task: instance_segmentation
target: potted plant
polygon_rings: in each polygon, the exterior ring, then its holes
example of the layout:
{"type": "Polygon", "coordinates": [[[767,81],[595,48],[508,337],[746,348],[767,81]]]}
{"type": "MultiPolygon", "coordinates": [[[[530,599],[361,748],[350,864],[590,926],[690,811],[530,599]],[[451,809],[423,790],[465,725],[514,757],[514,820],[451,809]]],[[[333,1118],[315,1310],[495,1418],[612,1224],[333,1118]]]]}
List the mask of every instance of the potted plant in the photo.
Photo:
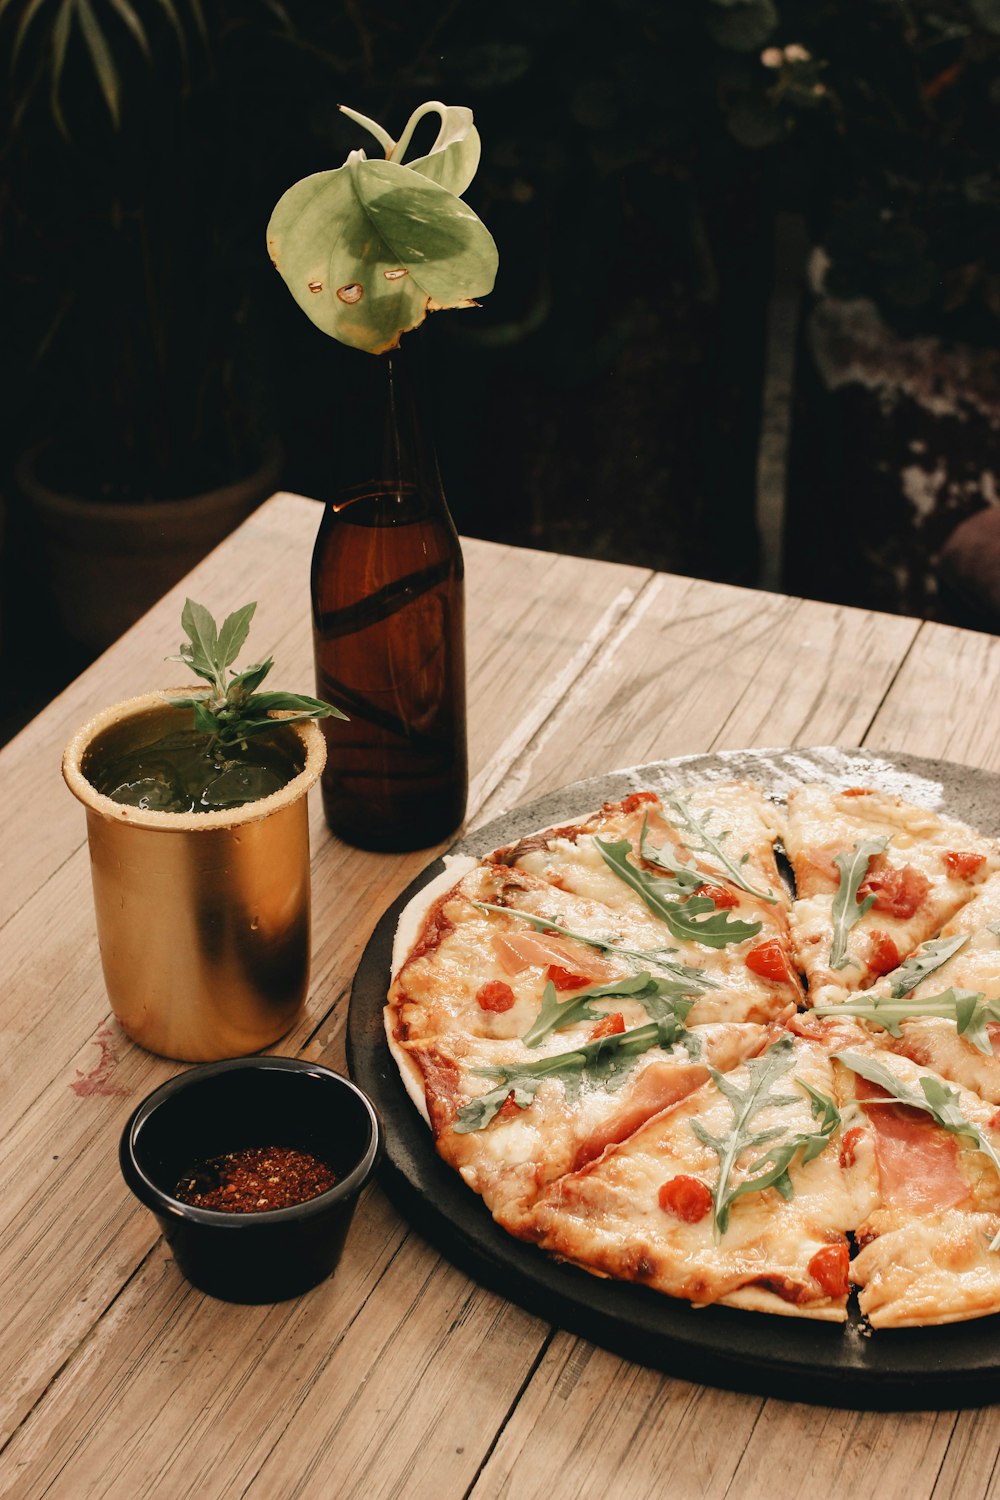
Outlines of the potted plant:
{"type": "Polygon", "coordinates": [[[460,547],[419,407],[419,383],[412,380],[399,340],[435,310],[471,306],[492,289],[499,257],[492,236],[461,197],[473,179],[481,153],[471,110],[430,101],[414,112],[397,140],[374,121],[345,108],[344,112],[376,138],[385,159],[372,160],[356,149],[340,168],[312,174],[283,193],[266,230],[269,254],[299,306],[324,333],[350,348],[358,371],[340,406],[338,430],[331,454],[332,481],[313,557],[312,598],[318,690],[350,713],[349,732],[330,741],[323,791],[328,824],[346,841],[372,849],[402,850],[428,846],[453,832],[464,816],[467,791],[463,567],[460,547]],[[416,128],[430,114],[441,122],[429,152],[404,161],[416,128]]]}
{"type": "Polygon", "coordinates": [[[98,933],[106,985],[116,1019],[133,1039],[159,1054],[189,1061],[205,1061],[252,1052],[274,1041],[293,1025],[305,1002],[309,970],[309,849],[306,794],[321,774],[326,748],[315,720],[340,714],[338,709],[305,695],[260,689],[272,665],[270,659],[237,672],[232,667],[243,646],[256,605],[248,604],[227,617],[219,629],[205,608],[188,600],[181,619],[188,639],[178,656],[208,685],[192,694],[168,691],[143,694],[100,712],[76,733],[64,753],[63,774],[70,789],[86,808],[98,933]]]}
{"type": "Polygon", "coordinates": [[[261,0],[232,0],[211,7],[160,0],[139,8],[109,0],[8,0],[0,11],[0,52],[12,93],[3,144],[6,184],[3,219],[8,360],[18,375],[6,441],[19,452],[15,486],[32,519],[18,547],[23,564],[37,547],[45,559],[43,578],[68,635],[94,652],[109,643],[277,486],[281,454],[267,417],[251,312],[254,283],[267,275],[249,249],[253,202],[246,197],[265,144],[256,134],[254,99],[295,43],[282,6],[261,0]]]}

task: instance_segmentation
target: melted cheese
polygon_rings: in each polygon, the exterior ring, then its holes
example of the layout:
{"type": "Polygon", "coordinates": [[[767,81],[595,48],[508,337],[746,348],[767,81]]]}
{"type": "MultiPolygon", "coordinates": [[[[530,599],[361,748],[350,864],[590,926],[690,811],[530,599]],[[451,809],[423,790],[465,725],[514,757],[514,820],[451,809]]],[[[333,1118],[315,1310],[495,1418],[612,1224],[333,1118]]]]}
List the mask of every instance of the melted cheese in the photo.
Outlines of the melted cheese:
{"type": "Polygon", "coordinates": [[[876,979],[869,966],[872,933],[886,934],[902,958],[938,930],[973,896],[975,886],[1000,869],[1000,851],[995,843],[961,824],[877,790],[854,796],[810,785],[790,792],[786,845],[801,893],[790,918],[796,961],[808,977],[810,1002],[834,1003],[876,979]],[[874,836],[887,838],[886,860],[896,869],[909,866],[931,886],[910,918],[900,918],[873,905],[847,933],[846,964],[835,971],[829,964],[833,935],[832,905],[840,878],[833,857],[874,836]],[[941,857],[952,850],[983,855],[983,862],[969,879],[955,877],[941,857]]]}
{"type": "Polygon", "coordinates": [[[470,856],[444,855],[445,869],[421,889],[406,905],[399,916],[393,942],[390,978],[395,978],[418,939],[428,913],[437,899],[455,885],[461,876],[476,866],[478,862],[470,856]]]}
{"type": "Polygon", "coordinates": [[[656,1047],[640,1055],[624,1083],[614,1090],[584,1084],[572,1098],[561,1079],[544,1080],[524,1113],[497,1116],[483,1129],[466,1133],[454,1130],[458,1107],[494,1089],[497,1079],[478,1071],[554,1055],[572,1048],[573,1033],[558,1032],[533,1050],[516,1040],[497,1042],[455,1035],[398,1044],[423,1077],[432,1117],[439,1120],[436,1145],[440,1154],[461,1172],[468,1184],[483,1197],[496,1218],[513,1232],[519,1233],[525,1210],[544,1184],[571,1170],[581,1150],[587,1151],[635,1106],[635,1117],[627,1120],[629,1130],[636,1130],[653,1111],[668,1112],[672,1103],[702,1083],[710,1066],[726,1072],[761,1046],[761,1028],[743,1023],[694,1028],[696,1058],[680,1046],[668,1052],[656,1047]],[[651,1089],[644,1080],[658,1072],[678,1079],[672,1098],[662,1075],[651,1089]]]}
{"type": "MultiPolygon", "coordinates": [[[[808,1165],[794,1162],[790,1172],[794,1193],[788,1201],[773,1188],[747,1194],[734,1202],[726,1234],[716,1239],[711,1213],[691,1224],[659,1206],[659,1188],[674,1175],[694,1176],[710,1187],[718,1176],[719,1156],[691,1129],[694,1121],[716,1136],[724,1136],[733,1124],[732,1106],[711,1082],[676,1108],[656,1118],[588,1169],[561,1179],[542,1197],[530,1218],[543,1246],[588,1268],[621,1278],[639,1280],[659,1290],[700,1304],[726,1300],[738,1305],[767,1303],[771,1310],[844,1319],[847,1297],[830,1297],[809,1273],[809,1261],[823,1248],[841,1243],[852,1209],[841,1182],[835,1144],[831,1144],[808,1165]]],[[[800,1103],[766,1108],[755,1118],[754,1129],[813,1130],[814,1120],[804,1091],[800,1103]]],[[[800,1041],[796,1045],[796,1073],[829,1094],[832,1088],[832,1066],[821,1046],[800,1041]]],[[[736,1181],[757,1153],[750,1151],[737,1162],[736,1181]]],[[[790,1076],[781,1094],[795,1094],[790,1076]]],[[[744,1080],[739,1068],[732,1075],[735,1084],[744,1080]]]]}
{"type": "MultiPolygon", "coordinates": [[[[869,1053],[911,1084],[929,1070],[961,1086],[960,1108],[1000,1148],[1000,1059],[976,1051],[947,1021],[905,1021],[899,1039],[844,1021],[805,1015],[793,1020],[797,1073],[838,1100],[842,1126],[818,1158],[791,1167],[794,1196],[788,1202],[773,1188],[737,1199],[726,1235],[716,1241],[710,1215],[691,1225],[660,1208],[659,1189],[672,1174],[694,1176],[711,1188],[718,1175],[718,1156],[695,1135],[693,1123],[722,1136],[733,1122],[731,1106],[707,1076],[708,1065],[739,1080],[741,1064],[775,1038],[774,1020],[789,1018],[801,991],[765,980],[745,967],[748,950],[768,939],[789,940],[788,900],[778,881],[772,848],[781,818],[756,790],[736,783],[699,787],[684,794],[698,817],[712,809],[712,831],[729,830],[725,848],[755,884],[776,889],[776,905],[739,892],[732,917],[763,923],[758,937],[719,950],[677,941],[606,864],[594,839],[638,841],[644,817],[653,843],[692,857],[658,803],[627,801],[604,808],[574,833],[552,829],[479,864],[466,856],[450,865],[406,907],[397,928],[385,1029],[407,1093],[435,1134],[437,1148],[506,1228],[597,1274],[637,1280],[675,1296],[774,1313],[843,1320],[845,1298],[829,1295],[808,1269],[816,1254],[856,1229],[862,1248],[850,1267],[863,1307],[876,1327],[945,1322],[1000,1311],[1000,1255],[985,1248],[1000,1227],[1000,1175],[973,1143],[921,1121],[922,1134],[942,1148],[918,1168],[927,1177],[947,1157],[957,1190],[937,1201],[931,1180],[910,1192],[908,1152],[889,1162],[872,1111],[857,1100],[855,1076],[831,1057],[846,1046],[869,1053]],[[567,929],[639,949],[671,947],[673,962],[703,969],[713,985],[695,1002],[687,1021],[702,1045],[696,1058],[680,1048],[643,1054],[618,1090],[585,1085],[575,1094],[556,1078],[543,1082],[527,1110],[501,1112],[484,1130],[456,1133],[457,1110],[497,1084],[480,1070],[565,1052],[590,1037],[591,1017],[549,1037],[533,1050],[520,1040],[537,1014],[552,955],[524,940],[534,929],[513,915],[480,911],[475,902],[512,906],[567,929]],[[491,978],[509,986],[512,1003],[504,1012],[485,1009],[476,996],[491,978]],[[518,962],[499,962],[513,940],[518,962]]],[[[964,948],[916,989],[917,997],[953,987],[1000,994],[1000,857],[992,841],[884,793],[858,797],[805,787],[793,795],[786,845],[793,860],[818,851],[791,919],[799,959],[818,994],[840,999],[866,979],[866,944],[873,929],[891,933],[901,955],[938,930],[970,934],[964,948]],[[912,920],[873,910],[848,936],[854,968],[833,973],[827,965],[836,874],[830,855],[880,831],[889,839],[889,863],[913,865],[932,885],[912,920]],[[941,855],[950,851],[985,854],[972,881],[955,879],[941,855]]],[[[572,939],[558,939],[566,967],[586,975],[598,962],[612,979],[634,973],[635,962],[572,939]]],[[[753,1125],[812,1130],[815,1124],[804,1092],[795,1105],[763,1112],[753,1125]]],[[[610,996],[595,1008],[620,1011],[629,1029],[648,1019],[638,1002],[610,996]]],[[[701,855],[694,855],[709,884],[718,879],[701,855]]]]}
{"type": "Polygon", "coordinates": [[[878,1235],[854,1258],[851,1277],[860,1285],[859,1305],[874,1327],[903,1327],[965,1320],[1000,1311],[1000,1255],[987,1249],[1000,1227],[1000,1214],[966,1213],[954,1209],[925,1219],[900,1218],[887,1213],[873,1217],[865,1232],[878,1235]]]}

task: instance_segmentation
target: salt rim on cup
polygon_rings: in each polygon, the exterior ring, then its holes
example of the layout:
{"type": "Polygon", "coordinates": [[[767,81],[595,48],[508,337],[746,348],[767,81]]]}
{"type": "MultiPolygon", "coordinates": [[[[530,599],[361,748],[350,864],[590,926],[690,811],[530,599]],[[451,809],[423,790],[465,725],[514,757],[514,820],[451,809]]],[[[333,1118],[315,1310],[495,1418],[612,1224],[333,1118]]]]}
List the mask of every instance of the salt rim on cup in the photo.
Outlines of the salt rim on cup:
{"type": "MultiPolygon", "coordinates": [[[[96,789],[83,770],[84,757],[96,738],[104,731],[154,710],[174,707],[172,693],[191,695],[191,690],[178,688],[157,690],[123,700],[100,711],[75,732],[65,749],[62,761],[62,774],[71,792],[85,805],[105,818],[127,821],[139,827],[172,832],[205,831],[247,824],[266,817],[305,794],[319,779],[326,761],[326,741],[316,720],[295,720],[286,726],[296,733],[305,751],[305,765],[276,792],[238,807],[207,812],[171,812],[138,808],[117,802],[96,789]]],[[[279,712],[274,715],[275,729],[280,728],[285,717],[279,712]]]]}

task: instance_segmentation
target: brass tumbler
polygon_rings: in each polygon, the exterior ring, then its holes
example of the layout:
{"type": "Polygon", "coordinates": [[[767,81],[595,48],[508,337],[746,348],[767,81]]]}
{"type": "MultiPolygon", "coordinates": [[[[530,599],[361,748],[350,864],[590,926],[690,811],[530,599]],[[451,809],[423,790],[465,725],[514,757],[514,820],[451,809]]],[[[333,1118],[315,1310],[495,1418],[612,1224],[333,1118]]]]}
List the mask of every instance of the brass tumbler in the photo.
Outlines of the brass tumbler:
{"type": "Polygon", "coordinates": [[[149,811],[117,803],[97,791],[89,778],[99,765],[193,724],[192,711],[173,707],[164,695],[156,693],[128,700],[102,712],[79,730],[65,751],[62,771],[69,787],[86,808],[98,937],[106,986],[114,1014],[127,1035],[151,1051],[181,1061],[209,1061],[251,1053],[273,1043],[295,1024],[305,1005],[310,965],[310,876],[307,792],[321,775],[326,745],[316,723],[276,724],[276,737],[286,741],[295,774],[277,793],[235,809],[198,813],[149,811]]]}

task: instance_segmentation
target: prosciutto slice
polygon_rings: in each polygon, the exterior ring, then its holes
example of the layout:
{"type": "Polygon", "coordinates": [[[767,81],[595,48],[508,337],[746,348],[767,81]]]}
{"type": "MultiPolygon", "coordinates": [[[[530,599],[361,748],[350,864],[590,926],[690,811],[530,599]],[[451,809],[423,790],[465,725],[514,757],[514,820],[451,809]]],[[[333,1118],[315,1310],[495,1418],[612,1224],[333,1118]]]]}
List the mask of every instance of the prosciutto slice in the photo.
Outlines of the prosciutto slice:
{"type": "Polygon", "coordinates": [[[945,1131],[921,1111],[899,1104],[881,1087],[858,1075],[855,1084],[857,1098],[868,1105],[866,1113],[874,1128],[876,1158],[882,1195],[886,1205],[925,1214],[953,1207],[969,1197],[970,1189],[957,1164],[959,1144],[957,1138],[945,1131]]]}
{"type": "Polygon", "coordinates": [[[557,965],[589,977],[593,981],[615,978],[619,971],[581,943],[548,934],[526,931],[494,935],[493,941],[494,952],[504,972],[512,976],[531,966],[557,965]]]}

